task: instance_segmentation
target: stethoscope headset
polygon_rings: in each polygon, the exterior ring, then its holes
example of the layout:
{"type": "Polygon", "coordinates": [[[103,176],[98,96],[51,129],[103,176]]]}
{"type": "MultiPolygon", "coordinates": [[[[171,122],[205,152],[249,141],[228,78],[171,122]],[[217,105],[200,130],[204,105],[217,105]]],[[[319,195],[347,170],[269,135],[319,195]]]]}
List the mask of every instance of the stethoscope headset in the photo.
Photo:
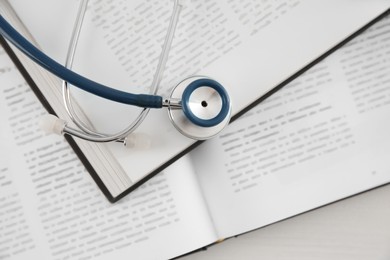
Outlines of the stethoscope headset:
{"type": "Polygon", "coordinates": [[[130,147],[135,146],[139,137],[133,132],[143,121],[151,108],[167,108],[169,117],[174,126],[181,134],[196,140],[204,140],[216,136],[229,123],[231,114],[231,105],[229,95],[223,86],[211,78],[200,76],[192,76],[181,81],[172,91],[168,98],[156,95],[172,43],[176,26],[178,22],[180,12],[183,6],[183,0],[174,0],[174,6],[167,33],[149,94],[135,94],[111,88],[84,77],[70,70],[73,60],[83,20],[87,7],[88,0],[81,0],[77,17],[69,47],[65,66],[58,63],[39,50],[19,33],[1,16],[0,21],[0,33],[26,55],[45,69],[63,80],[62,91],[65,108],[71,119],[79,129],[70,127],[65,121],[53,115],[47,115],[42,122],[42,127],[47,131],[59,134],[68,134],[86,140],[94,142],[120,142],[130,147]],[[115,134],[104,134],[96,131],[82,121],[73,108],[68,83],[90,93],[109,100],[143,108],[134,121],[121,131],[115,134]]]}

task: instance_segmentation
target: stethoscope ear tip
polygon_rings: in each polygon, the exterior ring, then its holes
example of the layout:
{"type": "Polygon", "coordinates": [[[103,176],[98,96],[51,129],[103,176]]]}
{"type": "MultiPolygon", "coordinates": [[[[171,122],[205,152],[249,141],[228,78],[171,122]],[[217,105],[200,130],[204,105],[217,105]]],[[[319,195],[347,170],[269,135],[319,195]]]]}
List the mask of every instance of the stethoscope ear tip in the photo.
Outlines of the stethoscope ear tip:
{"type": "Polygon", "coordinates": [[[49,133],[54,133],[60,135],[62,135],[66,125],[66,121],[63,120],[54,115],[50,114],[45,114],[47,115],[42,116],[39,123],[39,126],[44,132],[49,133]]]}

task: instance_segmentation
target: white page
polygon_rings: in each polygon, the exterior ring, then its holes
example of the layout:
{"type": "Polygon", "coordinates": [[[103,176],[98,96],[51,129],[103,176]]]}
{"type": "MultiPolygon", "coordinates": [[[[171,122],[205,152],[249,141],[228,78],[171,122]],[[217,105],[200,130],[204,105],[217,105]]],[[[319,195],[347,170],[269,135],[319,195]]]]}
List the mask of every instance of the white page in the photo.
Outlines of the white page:
{"type": "Polygon", "coordinates": [[[38,127],[37,119],[45,112],[42,106],[3,50],[0,51],[0,118],[3,123],[0,128],[1,147],[0,152],[0,259],[105,259],[109,258],[118,259],[168,259],[191,251],[216,241],[216,236],[189,161],[184,160],[170,167],[121,201],[115,204],[110,204],[94,184],[90,176],[67,143],[61,137],[44,135],[38,127]]]}
{"type": "MultiPolygon", "coordinates": [[[[385,10],[388,6],[388,1],[315,1],[311,0],[264,2],[257,4],[251,2],[215,1],[191,1],[183,11],[181,19],[160,93],[165,94],[184,77],[194,74],[204,74],[221,81],[230,92],[233,102],[233,113],[237,112],[339,42],[385,10]]],[[[133,1],[119,2],[91,1],[78,50],[75,69],[83,74],[103,83],[128,91],[143,92],[150,85],[172,6],[164,1],[133,1]]],[[[194,142],[179,134],[170,123],[165,111],[153,110],[138,131],[150,135],[153,144],[151,149],[144,151],[129,151],[115,144],[111,147],[113,152],[134,183],[153,170],[182,151],[194,142]]],[[[50,55],[60,61],[64,60],[76,6],[76,1],[36,1],[27,8],[25,1],[13,0],[11,3],[43,49],[50,55]]],[[[135,111],[122,105],[115,104],[78,92],[78,97],[95,125],[100,129],[113,131],[122,128],[131,118],[135,111]]]]}
{"type": "Polygon", "coordinates": [[[292,82],[231,125],[220,137],[201,146],[191,154],[215,223],[221,237],[227,237],[269,224],[277,221],[386,183],[390,181],[389,157],[390,151],[390,66],[390,17],[388,16],[370,29],[292,82]]]}

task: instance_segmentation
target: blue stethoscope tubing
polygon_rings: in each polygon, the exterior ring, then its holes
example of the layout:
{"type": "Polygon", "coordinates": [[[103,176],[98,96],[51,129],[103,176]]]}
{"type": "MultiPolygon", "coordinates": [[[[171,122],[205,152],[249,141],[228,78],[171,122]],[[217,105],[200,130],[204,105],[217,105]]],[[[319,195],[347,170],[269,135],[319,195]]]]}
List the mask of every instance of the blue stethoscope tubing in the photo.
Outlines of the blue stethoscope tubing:
{"type": "Polygon", "coordinates": [[[122,91],[108,87],[84,77],[68,69],[45,54],[27,40],[18,32],[0,15],[0,33],[9,41],[30,58],[45,69],[62,79],[79,88],[90,93],[112,101],[140,107],[153,108],[162,108],[162,96],[143,94],[135,94],[122,91]]]}
{"type": "MultiPolygon", "coordinates": [[[[0,15],[0,34],[14,45],[27,56],[45,69],[63,80],[66,86],[68,83],[92,94],[113,101],[125,104],[141,107],[145,109],[168,107],[170,117],[172,122],[179,131],[190,138],[201,139],[211,137],[222,129],[228,122],[230,118],[231,108],[229,95],[223,86],[215,80],[205,77],[190,77],[185,80],[193,78],[183,90],[182,85],[179,90],[174,89],[170,97],[175,96],[174,101],[170,99],[164,99],[154,91],[150,94],[135,94],[108,87],[84,77],[74,72],[67,67],[60,64],[45,54],[27,40],[17,31],[0,15]],[[213,100],[214,104],[210,108],[220,107],[219,112],[211,118],[207,115],[212,109],[208,112],[203,110],[199,112],[199,102],[205,109],[207,106],[207,99],[213,100]],[[203,134],[190,134],[182,129],[185,128],[192,132],[194,131],[191,126],[187,125],[186,120],[200,128],[209,128],[214,130],[208,130],[210,133],[203,136],[203,134]],[[198,100],[194,107],[194,100],[199,98],[198,94],[192,94],[198,91],[201,87],[209,89],[202,102],[198,100]],[[172,110],[178,109],[179,107],[182,111],[185,118],[173,119],[177,117],[176,111],[174,117],[172,110]],[[174,91],[178,91],[182,93],[178,101],[174,91]],[[178,119],[180,122],[173,122],[178,119]]],[[[71,134],[87,140],[98,142],[117,139],[116,135],[100,138],[100,134],[84,130],[71,113],[70,115],[73,121],[84,131],[94,135],[82,134],[70,128],[65,133],[71,134]]],[[[174,29],[177,23],[178,7],[179,0],[176,0],[174,11],[167,35],[169,40],[164,43],[162,61],[166,61],[167,56],[173,35],[174,29]]],[[[156,77],[160,78],[163,66],[159,64],[159,69],[156,77]]],[[[68,101],[65,104],[69,115],[68,101]]],[[[138,125],[142,120],[137,120],[135,125],[138,125]]],[[[129,133],[133,131],[133,128],[129,128],[129,133]]],[[[80,24],[77,29],[80,30],[80,24]]],[[[65,128],[66,122],[63,127],[65,128]]]]}

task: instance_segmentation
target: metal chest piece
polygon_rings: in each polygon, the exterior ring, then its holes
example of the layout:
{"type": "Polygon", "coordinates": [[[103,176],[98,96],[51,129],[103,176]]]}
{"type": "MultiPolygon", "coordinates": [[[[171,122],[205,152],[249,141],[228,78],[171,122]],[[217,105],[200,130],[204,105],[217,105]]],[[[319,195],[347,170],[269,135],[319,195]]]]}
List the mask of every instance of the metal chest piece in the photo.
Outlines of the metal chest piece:
{"type": "Polygon", "coordinates": [[[170,102],[173,104],[168,106],[168,113],[171,121],[177,130],[184,135],[190,138],[198,140],[205,140],[213,137],[223,130],[230,120],[231,114],[231,105],[229,96],[223,86],[216,81],[206,77],[199,76],[195,76],[186,79],[179,83],[173,90],[170,96],[170,102]],[[175,101],[179,102],[178,106],[173,105],[175,101]]]}

